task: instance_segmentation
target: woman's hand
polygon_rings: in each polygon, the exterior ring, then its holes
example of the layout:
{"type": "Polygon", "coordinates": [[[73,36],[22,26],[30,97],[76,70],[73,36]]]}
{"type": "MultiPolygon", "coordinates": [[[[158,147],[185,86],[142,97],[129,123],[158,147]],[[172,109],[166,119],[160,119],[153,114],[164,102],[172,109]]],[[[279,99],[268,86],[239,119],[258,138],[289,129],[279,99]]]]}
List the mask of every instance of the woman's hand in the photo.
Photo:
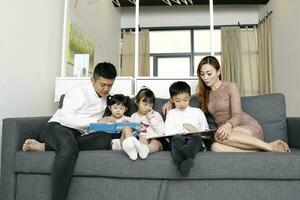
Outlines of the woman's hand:
{"type": "Polygon", "coordinates": [[[170,100],[168,101],[163,105],[162,110],[162,111],[165,116],[167,112],[172,109],[173,105],[173,104],[170,100]]]}
{"type": "Polygon", "coordinates": [[[216,138],[221,141],[228,139],[232,130],[232,128],[233,128],[231,123],[228,122],[226,123],[218,128],[218,129],[216,133],[216,138]]]}

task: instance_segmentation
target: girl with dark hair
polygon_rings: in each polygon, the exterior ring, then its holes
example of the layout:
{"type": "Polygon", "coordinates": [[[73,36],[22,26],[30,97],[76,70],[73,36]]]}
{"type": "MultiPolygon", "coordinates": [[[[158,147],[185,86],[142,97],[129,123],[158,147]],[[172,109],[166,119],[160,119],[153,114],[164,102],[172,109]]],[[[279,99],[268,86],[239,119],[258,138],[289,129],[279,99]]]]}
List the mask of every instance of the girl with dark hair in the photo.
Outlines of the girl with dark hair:
{"type": "MultiPolygon", "coordinates": [[[[130,105],[130,98],[127,96],[122,95],[124,94],[116,94],[108,97],[107,106],[104,116],[103,121],[100,120],[100,123],[127,122],[132,121],[130,117],[126,116],[130,105]]],[[[141,148],[141,146],[136,138],[137,135],[139,130],[136,130],[130,127],[125,126],[123,129],[119,130],[119,132],[113,135],[112,146],[112,150],[124,150],[132,160],[134,160],[138,157],[130,153],[137,148],[141,148]],[[137,142],[135,146],[131,145],[134,139],[137,142]]]]}
{"type": "Polygon", "coordinates": [[[105,112],[103,116],[110,116],[111,118],[110,120],[113,122],[122,122],[126,120],[128,121],[129,120],[128,114],[127,112],[129,108],[130,104],[130,97],[126,96],[125,96],[122,94],[116,94],[112,96],[108,96],[107,105],[105,112]]]}
{"type": "MultiPolygon", "coordinates": [[[[137,151],[132,153],[137,154],[138,152],[139,157],[143,159],[147,158],[148,154],[151,153],[163,150],[163,143],[167,141],[161,141],[157,139],[147,139],[151,136],[156,136],[163,135],[165,132],[164,122],[162,116],[157,112],[153,110],[153,107],[155,102],[155,98],[154,94],[150,89],[146,88],[142,88],[138,93],[135,98],[135,102],[137,106],[137,111],[131,115],[132,120],[142,123],[139,132],[139,136],[140,148],[136,146],[137,151]]],[[[136,145],[137,141],[134,141],[134,145],[136,145]]]]}

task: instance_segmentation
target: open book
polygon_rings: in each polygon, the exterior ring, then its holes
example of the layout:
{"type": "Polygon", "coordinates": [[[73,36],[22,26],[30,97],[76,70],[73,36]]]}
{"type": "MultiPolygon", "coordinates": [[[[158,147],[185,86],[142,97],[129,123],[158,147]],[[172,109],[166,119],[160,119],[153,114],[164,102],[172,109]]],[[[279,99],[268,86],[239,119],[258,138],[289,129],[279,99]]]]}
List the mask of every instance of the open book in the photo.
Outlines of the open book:
{"type": "Polygon", "coordinates": [[[202,135],[200,136],[204,139],[209,139],[213,137],[214,137],[214,135],[217,130],[218,129],[211,129],[209,130],[202,131],[196,132],[180,133],[173,133],[169,134],[167,133],[163,135],[161,135],[149,136],[148,139],[159,138],[168,137],[178,135],[186,135],[197,134],[202,135]]]}
{"type": "Polygon", "coordinates": [[[138,122],[114,122],[110,123],[91,123],[89,126],[89,133],[102,132],[100,131],[113,134],[117,134],[121,132],[124,127],[128,127],[128,126],[134,129],[139,129],[141,124],[138,122]]]}

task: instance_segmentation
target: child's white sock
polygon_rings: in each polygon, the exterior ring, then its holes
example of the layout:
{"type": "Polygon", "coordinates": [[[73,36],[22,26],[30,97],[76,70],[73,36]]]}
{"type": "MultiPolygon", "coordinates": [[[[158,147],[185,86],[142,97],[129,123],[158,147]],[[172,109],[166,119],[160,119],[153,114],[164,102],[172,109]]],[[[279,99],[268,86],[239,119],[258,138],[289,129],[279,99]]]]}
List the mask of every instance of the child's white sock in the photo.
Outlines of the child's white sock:
{"type": "Polygon", "coordinates": [[[112,149],[113,150],[122,150],[122,145],[121,147],[120,139],[114,139],[111,141],[112,149]]]}
{"type": "Polygon", "coordinates": [[[124,139],[122,143],[122,147],[123,149],[127,154],[131,160],[136,160],[137,158],[137,151],[134,145],[132,137],[127,137],[129,138],[124,139]]]}
{"type": "Polygon", "coordinates": [[[149,150],[148,145],[142,143],[138,140],[135,138],[134,137],[133,142],[135,147],[138,153],[140,158],[142,159],[146,159],[149,153],[149,150]]]}

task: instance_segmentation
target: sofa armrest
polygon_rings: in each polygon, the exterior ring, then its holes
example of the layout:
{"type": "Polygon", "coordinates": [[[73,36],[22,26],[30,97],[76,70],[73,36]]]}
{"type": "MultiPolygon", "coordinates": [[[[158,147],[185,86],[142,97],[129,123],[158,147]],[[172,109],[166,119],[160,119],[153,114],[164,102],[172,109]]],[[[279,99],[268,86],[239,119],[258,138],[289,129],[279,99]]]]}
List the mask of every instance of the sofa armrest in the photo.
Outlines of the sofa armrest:
{"type": "Polygon", "coordinates": [[[300,117],[287,117],[287,121],[288,137],[288,141],[289,145],[291,148],[295,148],[300,149],[300,117]]]}
{"type": "Polygon", "coordinates": [[[28,117],[26,118],[8,118],[3,120],[2,139],[1,164],[2,162],[1,173],[1,183],[0,192],[2,197],[8,200],[15,200],[16,178],[14,171],[14,165],[15,153],[21,149],[22,145],[26,139],[31,138],[38,139],[41,131],[43,127],[51,117],[28,117]]]}

